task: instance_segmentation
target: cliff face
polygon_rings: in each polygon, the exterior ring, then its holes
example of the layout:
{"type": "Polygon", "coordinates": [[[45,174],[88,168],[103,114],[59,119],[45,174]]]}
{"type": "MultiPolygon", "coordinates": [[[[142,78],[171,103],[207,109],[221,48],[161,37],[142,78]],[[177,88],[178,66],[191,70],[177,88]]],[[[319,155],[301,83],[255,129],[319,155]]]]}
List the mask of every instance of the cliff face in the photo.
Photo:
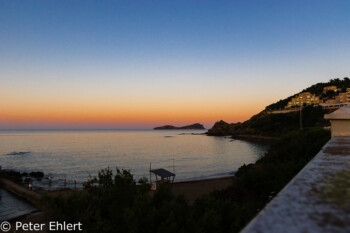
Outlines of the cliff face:
{"type": "Polygon", "coordinates": [[[173,125],[167,125],[153,128],[155,129],[153,130],[173,130],[190,129],[205,129],[203,125],[198,123],[195,123],[195,124],[179,127],[171,126],[173,125]]]}

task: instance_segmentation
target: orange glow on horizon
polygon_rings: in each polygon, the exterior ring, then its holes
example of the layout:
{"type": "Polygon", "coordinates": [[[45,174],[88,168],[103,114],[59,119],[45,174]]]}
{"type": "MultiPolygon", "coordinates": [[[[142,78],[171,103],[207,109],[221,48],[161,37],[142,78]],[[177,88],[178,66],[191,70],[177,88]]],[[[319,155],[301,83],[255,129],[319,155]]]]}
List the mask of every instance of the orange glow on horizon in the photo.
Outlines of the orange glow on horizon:
{"type": "Polygon", "coordinates": [[[152,126],[157,126],[167,124],[181,125],[185,124],[200,123],[209,127],[218,120],[224,120],[228,122],[240,122],[248,119],[253,115],[263,110],[266,105],[267,100],[257,103],[256,100],[250,99],[234,102],[226,97],[218,98],[206,97],[206,99],[200,98],[196,96],[165,96],[161,98],[158,96],[148,96],[144,98],[141,96],[119,97],[91,95],[88,96],[80,95],[74,98],[72,96],[44,95],[14,95],[13,92],[7,94],[9,101],[0,100],[0,128],[4,126],[10,125],[14,126],[22,124],[30,125],[30,123],[52,125],[62,124],[71,125],[91,125],[108,127],[108,125],[119,127],[121,125],[152,126]]]}
{"type": "Polygon", "coordinates": [[[17,122],[29,123],[34,121],[38,122],[53,123],[66,122],[80,124],[106,124],[127,123],[131,124],[134,123],[138,125],[144,123],[148,125],[155,125],[171,123],[197,123],[208,124],[222,119],[229,122],[233,122],[242,121],[248,119],[254,114],[262,110],[260,109],[256,109],[248,108],[237,111],[235,109],[215,108],[205,109],[186,107],[170,108],[164,109],[150,108],[146,109],[140,108],[121,108],[109,109],[94,107],[96,108],[84,108],[80,109],[76,108],[70,108],[60,109],[48,108],[44,109],[40,108],[32,108],[24,107],[20,110],[15,108],[0,111],[0,121],[16,123],[17,122]]]}

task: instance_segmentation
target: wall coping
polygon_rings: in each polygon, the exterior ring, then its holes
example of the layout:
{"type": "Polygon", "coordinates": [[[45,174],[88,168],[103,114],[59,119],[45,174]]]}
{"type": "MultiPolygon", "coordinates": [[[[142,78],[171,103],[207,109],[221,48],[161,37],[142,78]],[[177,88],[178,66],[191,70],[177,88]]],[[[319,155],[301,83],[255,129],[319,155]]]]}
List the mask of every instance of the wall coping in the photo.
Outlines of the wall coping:
{"type": "Polygon", "coordinates": [[[325,114],[324,118],[327,119],[331,119],[329,120],[335,119],[339,119],[350,120],[350,106],[348,105],[345,106],[329,114],[325,114]]]}
{"type": "Polygon", "coordinates": [[[350,184],[350,180],[349,176],[350,172],[350,137],[333,137],[322,149],[292,180],[240,233],[305,233],[303,232],[313,233],[326,232],[331,233],[350,232],[350,184]],[[341,198],[335,194],[347,189],[347,197],[341,198]]]}

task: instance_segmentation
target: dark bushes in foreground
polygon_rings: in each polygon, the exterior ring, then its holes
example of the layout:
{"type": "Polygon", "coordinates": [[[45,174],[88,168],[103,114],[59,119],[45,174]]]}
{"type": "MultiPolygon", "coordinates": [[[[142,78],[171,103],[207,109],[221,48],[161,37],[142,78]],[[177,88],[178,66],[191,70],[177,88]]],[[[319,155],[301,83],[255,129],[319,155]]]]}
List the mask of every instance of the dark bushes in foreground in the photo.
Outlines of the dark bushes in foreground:
{"type": "Polygon", "coordinates": [[[101,170],[97,178],[90,179],[85,185],[83,192],[73,192],[69,197],[47,197],[45,201],[48,206],[47,215],[49,219],[71,222],[81,221],[85,232],[132,232],[149,233],[160,232],[164,233],[171,232],[239,232],[271,199],[277,193],[291,180],[322,147],[330,139],[330,132],[319,128],[308,128],[290,133],[272,145],[268,153],[253,164],[242,166],[235,175],[233,185],[225,190],[206,195],[196,200],[191,207],[182,196],[174,196],[167,186],[162,186],[154,196],[148,195],[149,186],[143,179],[138,186],[129,171],[118,171],[114,176],[110,169],[101,170]]]}

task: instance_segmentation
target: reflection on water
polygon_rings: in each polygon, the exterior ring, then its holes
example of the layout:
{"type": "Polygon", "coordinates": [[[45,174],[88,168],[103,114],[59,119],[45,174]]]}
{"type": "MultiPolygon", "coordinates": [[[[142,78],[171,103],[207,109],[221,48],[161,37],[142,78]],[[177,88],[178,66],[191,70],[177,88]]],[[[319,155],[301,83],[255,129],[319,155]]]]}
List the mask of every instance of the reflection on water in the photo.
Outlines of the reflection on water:
{"type": "Polygon", "coordinates": [[[2,189],[0,189],[0,197],[1,195],[0,204],[0,221],[9,220],[17,217],[23,215],[30,213],[36,210],[34,207],[8,193],[8,192],[2,189]]]}
{"type": "MultiPolygon", "coordinates": [[[[23,172],[42,171],[48,176],[53,176],[51,188],[62,186],[64,177],[67,177],[67,186],[72,187],[75,179],[80,184],[91,175],[96,175],[100,169],[108,167],[112,168],[116,167],[130,169],[136,179],[144,176],[149,177],[148,169],[152,161],[152,168],[163,168],[173,171],[173,158],[175,165],[176,180],[182,180],[197,177],[207,177],[217,174],[235,171],[243,164],[252,163],[268,149],[266,144],[248,142],[220,137],[210,137],[203,135],[179,135],[183,133],[200,133],[205,131],[194,130],[188,131],[173,130],[159,131],[127,131],[0,131],[0,163],[4,169],[15,169],[23,172]],[[30,153],[18,155],[8,155],[10,152],[30,151],[30,153]]],[[[45,177],[39,184],[48,187],[48,181],[45,177]]]]}

